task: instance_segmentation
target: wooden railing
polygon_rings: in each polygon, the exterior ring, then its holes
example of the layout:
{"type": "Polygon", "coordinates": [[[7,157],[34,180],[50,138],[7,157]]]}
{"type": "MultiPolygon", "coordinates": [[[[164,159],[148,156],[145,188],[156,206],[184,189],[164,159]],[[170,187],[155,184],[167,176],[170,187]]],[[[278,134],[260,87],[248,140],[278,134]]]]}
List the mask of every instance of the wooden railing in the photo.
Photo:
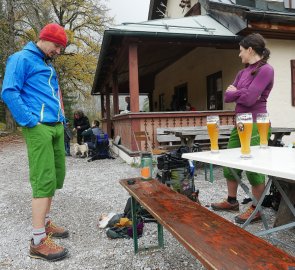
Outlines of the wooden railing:
{"type": "MultiPolygon", "coordinates": [[[[157,128],[174,127],[202,126],[206,125],[206,115],[219,115],[221,125],[234,125],[234,111],[195,111],[193,112],[146,112],[134,113],[130,112],[126,114],[117,115],[113,117],[112,121],[112,125],[114,137],[120,136],[121,140],[121,145],[131,153],[137,150],[132,131],[136,131],[145,130],[149,133],[152,143],[152,147],[155,148],[159,146],[157,140],[157,136],[156,132],[157,128]]],[[[107,130],[106,124],[107,122],[103,120],[103,129],[107,130]]]]}

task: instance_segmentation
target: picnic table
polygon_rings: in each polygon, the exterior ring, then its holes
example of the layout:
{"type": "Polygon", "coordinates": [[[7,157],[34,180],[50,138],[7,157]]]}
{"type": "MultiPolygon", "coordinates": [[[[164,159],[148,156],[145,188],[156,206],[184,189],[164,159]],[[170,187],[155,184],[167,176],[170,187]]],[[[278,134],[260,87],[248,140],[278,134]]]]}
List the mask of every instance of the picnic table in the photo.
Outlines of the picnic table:
{"type": "MultiPolygon", "coordinates": [[[[261,198],[257,204],[256,209],[246,222],[241,226],[244,228],[250,223],[252,219],[258,211],[262,211],[261,205],[272,183],[276,186],[282,197],[282,200],[286,205],[292,216],[291,220],[286,224],[278,226],[274,228],[270,228],[263,214],[262,217],[263,223],[265,230],[257,233],[258,236],[264,235],[290,228],[295,227],[295,217],[294,198],[288,196],[281,186],[280,181],[276,178],[278,177],[289,183],[295,184],[295,149],[286,147],[270,147],[263,149],[258,146],[251,146],[251,152],[252,158],[248,159],[240,159],[240,148],[236,148],[220,150],[219,153],[212,154],[210,151],[183,154],[182,157],[189,159],[228,167],[238,169],[265,174],[274,177],[270,177],[261,198]]],[[[241,180],[235,172],[235,171],[231,169],[236,179],[242,187],[255,202],[256,200],[242,184],[241,180]]]]}
{"type": "MultiPolygon", "coordinates": [[[[199,126],[197,127],[184,127],[164,128],[163,131],[164,134],[172,134],[181,139],[181,145],[186,145],[192,148],[194,141],[202,143],[206,142],[205,141],[209,142],[209,138],[206,126],[199,126]]],[[[282,146],[282,140],[284,136],[289,135],[293,132],[295,132],[295,128],[281,127],[272,127],[271,132],[273,136],[269,141],[270,146],[282,146]]],[[[234,127],[233,125],[221,125],[219,128],[219,142],[223,143],[228,141],[231,132],[234,127]]]]}
{"type": "MultiPolygon", "coordinates": [[[[184,127],[170,128],[164,129],[164,134],[172,134],[179,138],[180,138],[181,144],[181,145],[185,145],[192,149],[194,142],[198,142],[201,146],[205,144],[210,145],[209,140],[210,142],[210,139],[208,135],[207,127],[205,126],[200,126],[198,127],[184,127]]],[[[226,144],[233,126],[220,126],[219,129],[220,133],[219,138],[219,142],[226,142],[226,144]]]]}

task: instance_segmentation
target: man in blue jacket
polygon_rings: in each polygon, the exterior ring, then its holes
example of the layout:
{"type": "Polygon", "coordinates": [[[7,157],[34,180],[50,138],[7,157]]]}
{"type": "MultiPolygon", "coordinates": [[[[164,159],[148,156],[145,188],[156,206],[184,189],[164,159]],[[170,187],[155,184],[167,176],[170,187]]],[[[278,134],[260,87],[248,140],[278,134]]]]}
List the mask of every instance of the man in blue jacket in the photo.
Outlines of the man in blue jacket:
{"type": "Polygon", "coordinates": [[[2,99],[7,105],[17,123],[22,127],[22,131],[26,142],[28,154],[30,174],[30,181],[32,189],[32,213],[33,235],[30,246],[30,257],[39,258],[51,261],[59,260],[65,258],[69,252],[66,248],[56,245],[51,237],[67,238],[69,234],[68,231],[53,224],[49,217],[49,213],[53,196],[56,190],[63,187],[65,171],[64,130],[63,125],[64,119],[64,113],[62,107],[62,101],[56,73],[50,61],[61,53],[61,50],[66,47],[67,41],[67,37],[64,28],[57,24],[48,24],[40,32],[38,43],[29,42],[21,51],[17,52],[10,56],[7,62],[2,91],[2,99]]]}

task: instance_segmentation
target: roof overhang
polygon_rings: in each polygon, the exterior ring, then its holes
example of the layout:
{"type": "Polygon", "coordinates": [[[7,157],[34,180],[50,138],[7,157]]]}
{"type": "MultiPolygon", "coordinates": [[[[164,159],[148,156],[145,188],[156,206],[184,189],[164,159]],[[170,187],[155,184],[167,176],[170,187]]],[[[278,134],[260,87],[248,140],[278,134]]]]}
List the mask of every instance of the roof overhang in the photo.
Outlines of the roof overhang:
{"type": "Polygon", "coordinates": [[[102,44],[95,76],[91,94],[97,94],[104,91],[103,89],[111,78],[113,72],[119,73],[119,84],[128,81],[128,47],[131,42],[138,44],[139,56],[139,77],[149,79],[148,75],[155,74],[168,65],[193,49],[200,47],[209,47],[224,48],[227,46],[237,48],[240,37],[234,34],[227,29],[210,16],[194,16],[177,19],[166,19],[156,20],[139,23],[127,23],[105,30],[102,44]]]}

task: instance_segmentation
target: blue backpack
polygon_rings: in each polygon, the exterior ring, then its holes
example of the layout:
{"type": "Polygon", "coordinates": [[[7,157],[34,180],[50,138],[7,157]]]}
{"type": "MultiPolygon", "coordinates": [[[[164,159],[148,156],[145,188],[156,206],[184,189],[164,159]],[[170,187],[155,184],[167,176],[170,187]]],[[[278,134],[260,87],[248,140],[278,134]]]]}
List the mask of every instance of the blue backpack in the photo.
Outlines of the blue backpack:
{"type": "Polygon", "coordinates": [[[93,156],[87,161],[91,161],[99,159],[114,158],[110,155],[109,146],[109,139],[108,134],[104,133],[99,133],[101,134],[96,135],[95,148],[93,151],[93,156]]]}

